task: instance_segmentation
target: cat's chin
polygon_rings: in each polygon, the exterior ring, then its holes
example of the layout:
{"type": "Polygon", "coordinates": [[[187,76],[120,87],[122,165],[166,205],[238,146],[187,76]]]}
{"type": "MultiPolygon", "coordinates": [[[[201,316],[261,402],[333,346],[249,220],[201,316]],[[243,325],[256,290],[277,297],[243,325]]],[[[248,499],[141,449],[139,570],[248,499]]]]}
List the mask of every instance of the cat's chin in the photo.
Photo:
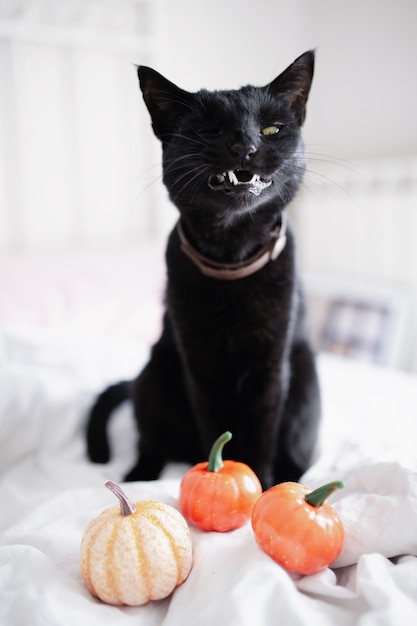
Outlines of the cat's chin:
{"type": "Polygon", "coordinates": [[[207,182],[210,189],[217,192],[230,193],[249,193],[258,196],[273,183],[271,180],[262,177],[258,174],[245,170],[236,169],[238,170],[231,170],[218,174],[214,174],[209,177],[207,182]]]}

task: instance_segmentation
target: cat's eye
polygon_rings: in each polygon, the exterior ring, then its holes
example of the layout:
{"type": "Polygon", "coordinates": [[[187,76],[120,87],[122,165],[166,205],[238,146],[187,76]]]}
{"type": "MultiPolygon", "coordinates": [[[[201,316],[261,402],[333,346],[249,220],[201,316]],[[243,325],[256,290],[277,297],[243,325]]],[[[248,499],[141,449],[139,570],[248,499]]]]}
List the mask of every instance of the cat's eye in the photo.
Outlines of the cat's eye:
{"type": "Polygon", "coordinates": [[[265,136],[269,136],[278,134],[281,129],[281,125],[272,125],[261,129],[261,134],[265,136]]]}

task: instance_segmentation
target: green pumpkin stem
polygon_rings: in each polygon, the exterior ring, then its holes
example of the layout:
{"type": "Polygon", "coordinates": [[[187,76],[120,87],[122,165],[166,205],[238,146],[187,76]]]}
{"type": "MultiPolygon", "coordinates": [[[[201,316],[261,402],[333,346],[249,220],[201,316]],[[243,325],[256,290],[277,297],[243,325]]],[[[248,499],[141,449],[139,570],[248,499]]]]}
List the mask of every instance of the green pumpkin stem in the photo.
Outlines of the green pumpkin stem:
{"type": "Polygon", "coordinates": [[[326,484],[322,486],[317,488],[305,496],[305,499],[307,503],[315,507],[319,507],[323,505],[327,498],[336,490],[344,487],[344,483],[340,481],[334,481],[326,484]]]}
{"type": "Polygon", "coordinates": [[[120,510],[122,516],[127,516],[132,514],[137,510],[133,503],[131,503],[127,496],[125,492],[118,484],[113,482],[114,481],[106,480],[105,485],[118,499],[120,503],[120,510]]]}
{"type": "Polygon", "coordinates": [[[227,431],[216,440],[212,446],[208,460],[207,471],[212,472],[216,472],[220,470],[223,466],[223,460],[222,455],[223,449],[225,444],[231,440],[232,436],[231,432],[227,431]]]}

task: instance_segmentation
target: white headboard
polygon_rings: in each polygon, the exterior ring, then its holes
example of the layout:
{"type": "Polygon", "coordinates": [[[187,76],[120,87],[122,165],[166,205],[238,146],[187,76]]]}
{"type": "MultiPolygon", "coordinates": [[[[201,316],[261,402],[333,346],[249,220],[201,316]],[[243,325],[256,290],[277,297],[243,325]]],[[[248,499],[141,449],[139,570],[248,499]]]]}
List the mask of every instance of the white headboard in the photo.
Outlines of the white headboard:
{"type": "Polygon", "coordinates": [[[157,32],[157,3],[151,0],[74,0],[54,3],[46,0],[29,0],[3,3],[0,8],[0,191],[0,251],[44,247],[115,243],[152,235],[159,227],[158,201],[161,194],[160,186],[152,183],[160,177],[160,159],[157,145],[151,134],[149,119],[139,92],[135,64],[148,63],[155,55],[157,32]]]}
{"type": "Polygon", "coordinates": [[[354,295],[353,284],[357,284],[358,294],[391,293],[396,307],[408,308],[408,317],[401,357],[401,365],[407,368],[417,369],[417,247],[417,156],[366,161],[348,161],[336,160],[326,163],[309,161],[303,189],[293,206],[292,213],[297,232],[298,254],[302,270],[329,282],[350,285],[345,289],[350,296],[354,295]]]}

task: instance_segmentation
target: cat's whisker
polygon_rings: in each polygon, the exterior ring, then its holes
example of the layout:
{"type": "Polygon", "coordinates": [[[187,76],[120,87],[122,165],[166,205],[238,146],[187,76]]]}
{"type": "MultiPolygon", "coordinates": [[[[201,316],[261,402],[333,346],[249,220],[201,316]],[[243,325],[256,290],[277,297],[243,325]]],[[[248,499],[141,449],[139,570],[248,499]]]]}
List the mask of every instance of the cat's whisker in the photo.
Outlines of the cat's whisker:
{"type": "Polygon", "coordinates": [[[182,186],[178,193],[178,195],[183,194],[189,189],[192,195],[191,194],[190,201],[190,205],[193,201],[199,185],[200,186],[201,186],[201,173],[197,170],[192,177],[182,186]],[[192,187],[195,181],[199,181],[199,184],[194,187],[194,191],[193,192],[192,187]]]}
{"type": "Polygon", "coordinates": [[[201,180],[205,181],[208,175],[208,171],[205,165],[201,164],[196,167],[194,155],[187,154],[181,158],[166,164],[167,172],[176,176],[175,180],[178,190],[175,197],[177,198],[189,189],[190,190],[194,189],[192,193],[193,198],[199,185],[194,186],[195,181],[199,182],[201,187],[201,180]],[[186,167],[188,163],[190,167],[186,167]]]}
{"type": "Polygon", "coordinates": [[[160,173],[154,178],[153,182],[162,178],[161,161],[150,166],[143,169],[130,178],[129,185],[131,185],[143,179],[148,178],[152,171],[158,168],[160,173]]]}
{"type": "Polygon", "coordinates": [[[196,159],[198,158],[199,152],[193,153],[188,152],[187,154],[177,157],[169,161],[167,159],[165,162],[165,167],[172,171],[175,167],[179,167],[184,168],[184,162],[190,164],[190,166],[195,166],[196,159]]]}
{"type": "Polygon", "coordinates": [[[143,181],[145,179],[147,180],[146,184],[142,185],[135,198],[136,203],[153,185],[161,184],[162,176],[161,163],[157,163],[143,170],[131,178],[128,183],[128,187],[132,187],[136,184],[143,181]],[[156,168],[159,168],[159,174],[154,176],[149,180],[149,173],[156,168]]]}
{"type": "Polygon", "coordinates": [[[180,133],[173,133],[171,136],[176,139],[180,139],[179,140],[183,139],[185,143],[186,147],[187,145],[188,147],[190,142],[196,144],[201,147],[201,146],[205,146],[207,144],[207,140],[202,136],[198,136],[197,138],[190,135],[184,135],[180,133]]]}

